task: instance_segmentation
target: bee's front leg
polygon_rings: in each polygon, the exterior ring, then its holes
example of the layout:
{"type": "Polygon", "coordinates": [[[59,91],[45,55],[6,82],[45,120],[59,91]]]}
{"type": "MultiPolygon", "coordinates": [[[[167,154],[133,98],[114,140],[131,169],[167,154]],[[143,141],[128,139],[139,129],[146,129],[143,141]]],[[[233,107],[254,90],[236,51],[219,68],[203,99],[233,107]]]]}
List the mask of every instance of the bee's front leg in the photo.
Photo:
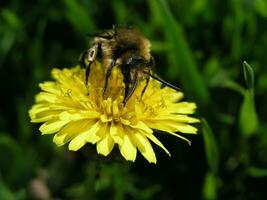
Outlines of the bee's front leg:
{"type": "Polygon", "coordinates": [[[145,74],[145,85],[141,93],[141,96],[140,98],[141,100],[148,86],[150,78],[149,75],[146,74],[149,73],[150,75],[150,73],[154,74],[155,72],[155,60],[153,56],[152,55],[149,61],[146,65],[146,67],[142,73],[145,74]],[[146,73],[143,72],[145,71],[148,70],[146,73]]]}
{"type": "Polygon", "coordinates": [[[86,61],[85,60],[87,56],[88,58],[87,54],[88,55],[89,50],[84,50],[82,54],[80,55],[79,60],[79,64],[82,68],[86,68],[86,61]]]}
{"type": "Polygon", "coordinates": [[[147,76],[146,75],[145,82],[146,80],[145,85],[141,93],[141,95],[140,99],[142,99],[143,96],[148,86],[148,85],[150,78],[151,77],[147,76]]]}
{"type": "Polygon", "coordinates": [[[88,78],[90,74],[90,69],[91,65],[96,58],[97,54],[97,52],[99,44],[96,44],[92,46],[93,47],[88,50],[85,50],[80,57],[79,62],[81,67],[85,68],[86,70],[85,78],[86,86],[88,82],[88,78]],[[88,65],[87,63],[88,61],[88,65]]]}
{"type": "Polygon", "coordinates": [[[103,95],[105,94],[107,88],[108,82],[108,80],[111,74],[111,72],[115,64],[115,62],[116,61],[112,60],[109,65],[108,65],[106,74],[105,78],[105,82],[104,86],[103,95]]]}
{"type": "Polygon", "coordinates": [[[129,68],[123,68],[122,66],[122,71],[124,79],[123,80],[123,81],[125,85],[125,90],[123,104],[125,105],[126,103],[130,98],[134,92],[138,84],[138,71],[136,70],[134,71],[133,80],[131,77],[131,72],[129,68]],[[130,85],[130,84],[132,84],[131,88],[130,85]]]}
{"type": "Polygon", "coordinates": [[[82,68],[85,68],[86,71],[85,76],[85,80],[86,86],[88,82],[88,78],[90,74],[90,70],[91,64],[93,62],[88,61],[88,56],[90,51],[91,50],[85,50],[81,55],[79,59],[79,63],[82,68]],[[88,62],[88,65],[87,63],[88,62]]]}

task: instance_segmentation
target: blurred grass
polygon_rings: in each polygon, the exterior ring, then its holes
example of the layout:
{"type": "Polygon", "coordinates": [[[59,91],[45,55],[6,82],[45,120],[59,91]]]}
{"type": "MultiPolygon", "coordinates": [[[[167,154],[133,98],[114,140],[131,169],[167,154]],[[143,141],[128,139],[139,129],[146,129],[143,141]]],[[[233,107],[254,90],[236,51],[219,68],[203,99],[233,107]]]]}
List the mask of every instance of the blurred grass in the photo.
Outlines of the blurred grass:
{"type": "Polygon", "coordinates": [[[50,194],[54,199],[211,199],[266,199],[267,171],[267,64],[266,60],[267,44],[267,4],[265,0],[240,0],[228,1],[190,0],[107,1],[106,0],[92,1],[65,0],[59,1],[41,0],[37,3],[12,0],[8,2],[0,2],[0,89],[1,93],[0,128],[0,199],[41,199],[50,194]],[[152,53],[156,59],[157,72],[165,79],[183,88],[185,98],[197,102],[199,108],[197,115],[205,119],[199,126],[200,132],[198,136],[190,137],[192,143],[191,147],[170,137],[158,136],[173,155],[171,159],[155,147],[159,163],[155,166],[147,164],[140,155],[134,164],[123,161],[115,153],[106,159],[97,155],[93,146],[89,146],[80,152],[72,153],[51,143],[51,137],[41,137],[37,126],[30,124],[27,111],[33,103],[34,95],[38,90],[38,83],[50,79],[50,70],[54,67],[62,68],[76,65],[80,53],[89,46],[89,39],[86,34],[102,29],[111,28],[113,24],[137,26],[152,41],[152,53]],[[36,191],[36,183],[41,187],[36,191]]]}
{"type": "Polygon", "coordinates": [[[255,134],[258,127],[258,119],[255,107],[254,96],[254,74],[253,70],[250,65],[246,62],[244,62],[243,67],[244,77],[247,87],[247,89],[244,95],[244,99],[240,109],[239,124],[240,129],[241,133],[242,134],[246,137],[250,136],[251,134],[255,134]]]}
{"type": "Polygon", "coordinates": [[[151,12],[156,15],[161,12],[161,17],[159,18],[152,16],[152,19],[158,19],[157,23],[160,28],[163,28],[164,32],[167,42],[170,46],[167,52],[169,62],[169,66],[167,72],[168,77],[173,78],[171,79],[178,78],[181,80],[183,88],[188,92],[193,99],[203,105],[207,104],[209,101],[209,96],[207,86],[205,85],[196,65],[183,33],[182,32],[182,27],[175,20],[172,14],[169,9],[166,0],[155,0],[157,1],[150,0],[150,5],[151,9],[155,9],[151,12]],[[195,86],[191,87],[188,82],[195,86]]]}
{"type": "Polygon", "coordinates": [[[206,120],[202,118],[202,130],[204,143],[205,151],[207,162],[209,169],[205,177],[203,185],[203,199],[212,200],[217,199],[218,176],[219,162],[219,155],[217,143],[215,139],[213,131],[212,131],[210,126],[206,120]]]}

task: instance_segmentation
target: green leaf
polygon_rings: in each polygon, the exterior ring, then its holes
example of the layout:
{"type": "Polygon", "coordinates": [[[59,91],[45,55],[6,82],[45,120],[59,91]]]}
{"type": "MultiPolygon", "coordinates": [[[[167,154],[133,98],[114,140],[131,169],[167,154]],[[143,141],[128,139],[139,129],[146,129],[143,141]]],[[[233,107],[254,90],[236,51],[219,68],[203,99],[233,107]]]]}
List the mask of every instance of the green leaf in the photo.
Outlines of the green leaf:
{"type": "Polygon", "coordinates": [[[246,83],[249,90],[254,91],[254,72],[251,66],[245,61],[243,63],[243,68],[244,78],[246,83]]]}
{"type": "Polygon", "coordinates": [[[9,182],[16,183],[20,183],[20,182],[25,180],[29,177],[35,172],[33,170],[36,166],[37,158],[35,157],[36,155],[34,150],[26,148],[25,148],[13,138],[8,134],[4,133],[0,133],[0,162],[1,160],[0,171],[2,172],[2,176],[9,182]]]}
{"type": "Polygon", "coordinates": [[[208,172],[205,177],[203,188],[203,199],[208,200],[213,200],[217,199],[217,185],[216,176],[214,176],[214,174],[210,172],[208,172]]]}
{"type": "Polygon", "coordinates": [[[245,94],[243,102],[240,109],[239,120],[239,127],[242,134],[246,137],[250,136],[254,134],[255,134],[255,130],[258,128],[258,119],[255,107],[253,96],[250,91],[247,90],[245,94]]]}
{"type": "Polygon", "coordinates": [[[257,12],[262,16],[266,18],[267,18],[267,4],[266,0],[257,0],[252,2],[254,2],[254,7],[257,12]]]}
{"type": "Polygon", "coordinates": [[[22,27],[21,22],[16,13],[9,9],[2,9],[0,13],[0,20],[2,31],[0,28],[0,65],[6,56],[10,51],[12,47],[15,43],[17,38],[21,38],[22,36],[22,27]]]}
{"type": "Polygon", "coordinates": [[[263,168],[253,167],[254,166],[250,167],[249,168],[247,172],[250,176],[257,178],[263,177],[267,177],[267,168],[263,168]]]}
{"type": "Polygon", "coordinates": [[[214,174],[217,174],[218,170],[219,158],[219,154],[215,138],[213,133],[208,123],[205,119],[202,119],[202,129],[204,140],[205,150],[207,162],[210,169],[214,174]]]}
{"type": "Polygon", "coordinates": [[[12,191],[1,175],[0,173],[0,199],[3,200],[23,200],[27,199],[26,196],[26,190],[24,189],[20,189],[17,191],[12,191]]]}
{"type": "Polygon", "coordinates": [[[5,9],[1,10],[1,16],[2,16],[4,20],[9,26],[10,27],[14,29],[17,29],[21,28],[21,24],[22,24],[19,18],[16,14],[16,13],[9,9],[5,9]]]}
{"type": "Polygon", "coordinates": [[[239,128],[243,136],[247,137],[253,135],[251,134],[255,134],[255,131],[258,127],[258,119],[255,106],[254,97],[254,74],[253,70],[249,64],[245,62],[244,61],[243,67],[244,77],[248,88],[245,93],[244,96],[243,102],[240,109],[239,118],[239,128]]]}
{"type": "Polygon", "coordinates": [[[5,183],[1,176],[1,173],[0,176],[0,199],[7,200],[14,200],[15,198],[15,196],[5,183]]]}
{"type": "Polygon", "coordinates": [[[240,85],[234,81],[229,79],[225,79],[227,80],[224,80],[222,86],[223,84],[223,87],[233,90],[237,92],[242,95],[245,95],[246,90],[240,85]]]}
{"type": "Polygon", "coordinates": [[[168,53],[168,57],[170,62],[170,66],[168,68],[168,76],[173,79],[179,77],[186,92],[197,102],[205,104],[209,102],[209,94],[208,89],[204,82],[198,69],[196,65],[191,51],[188,45],[182,28],[178,22],[176,21],[167,4],[166,0],[157,0],[155,1],[149,0],[150,5],[151,13],[156,16],[152,16],[152,20],[158,20],[153,23],[157,23],[162,29],[170,46],[168,53]]]}

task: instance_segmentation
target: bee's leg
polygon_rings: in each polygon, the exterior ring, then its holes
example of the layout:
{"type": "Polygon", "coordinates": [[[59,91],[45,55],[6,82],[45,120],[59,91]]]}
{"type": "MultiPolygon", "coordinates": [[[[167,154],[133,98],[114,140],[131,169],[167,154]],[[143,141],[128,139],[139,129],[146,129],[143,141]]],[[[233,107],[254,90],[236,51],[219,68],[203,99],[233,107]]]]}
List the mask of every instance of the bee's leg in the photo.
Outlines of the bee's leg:
{"type": "Polygon", "coordinates": [[[86,86],[88,84],[88,80],[90,73],[91,66],[92,62],[89,62],[86,68],[86,73],[85,77],[86,81],[86,86]]]}
{"type": "Polygon", "coordinates": [[[131,80],[131,76],[130,71],[129,69],[125,70],[122,70],[122,72],[124,76],[124,80],[123,80],[125,84],[125,89],[124,98],[123,102],[125,106],[126,103],[130,98],[134,92],[138,84],[138,73],[136,70],[133,77],[133,80],[131,80]],[[130,86],[131,82],[132,84],[131,89],[130,86]]]}
{"type": "Polygon", "coordinates": [[[125,106],[126,100],[126,96],[128,95],[129,91],[129,87],[131,82],[131,78],[130,69],[128,68],[126,68],[122,66],[121,69],[121,71],[123,75],[123,81],[125,85],[124,98],[123,102],[125,106]]]}
{"type": "Polygon", "coordinates": [[[111,72],[115,64],[115,62],[113,59],[110,64],[108,66],[105,78],[105,83],[104,87],[103,94],[104,95],[106,91],[108,83],[108,80],[111,74],[111,72]]]}
{"type": "Polygon", "coordinates": [[[86,50],[80,55],[79,60],[79,64],[82,68],[86,68],[86,65],[85,60],[88,54],[88,50],[86,50]]]}
{"type": "Polygon", "coordinates": [[[147,88],[150,78],[148,75],[145,80],[146,82],[144,87],[141,93],[141,96],[140,98],[141,100],[147,88]]]}
{"type": "MultiPolygon", "coordinates": [[[[155,60],[153,56],[152,55],[149,61],[146,66],[148,68],[146,68],[149,72],[150,73],[154,74],[155,72],[155,60]]],[[[147,75],[145,79],[146,82],[144,87],[141,93],[141,98],[140,98],[141,100],[148,86],[148,84],[150,79],[151,78],[147,75]]]]}
{"type": "Polygon", "coordinates": [[[97,55],[97,51],[99,46],[99,44],[94,44],[96,45],[92,45],[94,46],[88,50],[84,51],[80,58],[80,63],[81,67],[85,68],[86,69],[85,80],[87,86],[88,83],[88,78],[90,74],[90,71],[91,65],[95,59],[97,55]],[[86,59],[88,62],[88,64],[86,64],[86,59]]]}
{"type": "Polygon", "coordinates": [[[90,72],[90,67],[92,62],[89,62],[87,65],[86,60],[87,59],[90,52],[90,50],[85,50],[80,56],[79,61],[79,66],[80,64],[81,68],[85,68],[86,70],[85,81],[87,86],[88,79],[90,72]]]}

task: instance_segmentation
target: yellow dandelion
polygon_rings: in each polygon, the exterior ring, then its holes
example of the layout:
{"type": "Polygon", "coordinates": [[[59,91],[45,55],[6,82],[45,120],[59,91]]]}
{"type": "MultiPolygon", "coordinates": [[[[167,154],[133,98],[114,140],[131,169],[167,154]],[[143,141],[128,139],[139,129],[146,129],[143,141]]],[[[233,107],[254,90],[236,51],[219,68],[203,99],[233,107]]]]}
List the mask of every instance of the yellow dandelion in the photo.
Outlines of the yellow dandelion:
{"type": "Polygon", "coordinates": [[[151,141],[163,149],[169,155],[171,155],[154,134],[155,130],[176,136],[190,143],[186,138],[176,132],[183,133],[196,134],[197,129],[189,124],[199,122],[199,119],[187,116],[194,113],[196,107],[195,103],[184,102],[180,102],[183,96],[183,92],[179,92],[167,87],[162,87],[162,84],[150,78],[149,84],[142,98],[140,96],[146,81],[141,81],[134,93],[124,106],[123,104],[124,88],[123,77],[119,69],[115,67],[110,77],[108,88],[103,96],[103,90],[105,74],[100,63],[96,62],[92,65],[87,86],[85,83],[85,70],[78,67],[63,70],[53,69],[52,74],[55,81],[50,81],[40,84],[41,92],[36,95],[36,104],[32,106],[29,112],[31,122],[38,123],[43,123],[39,129],[42,134],[54,134],[53,142],[59,146],[69,143],[68,148],[71,150],[76,151],[88,143],[96,144],[97,153],[107,156],[117,143],[120,152],[126,160],[135,161],[138,150],[150,163],[156,163],[156,157],[150,142],[151,141]]]}

